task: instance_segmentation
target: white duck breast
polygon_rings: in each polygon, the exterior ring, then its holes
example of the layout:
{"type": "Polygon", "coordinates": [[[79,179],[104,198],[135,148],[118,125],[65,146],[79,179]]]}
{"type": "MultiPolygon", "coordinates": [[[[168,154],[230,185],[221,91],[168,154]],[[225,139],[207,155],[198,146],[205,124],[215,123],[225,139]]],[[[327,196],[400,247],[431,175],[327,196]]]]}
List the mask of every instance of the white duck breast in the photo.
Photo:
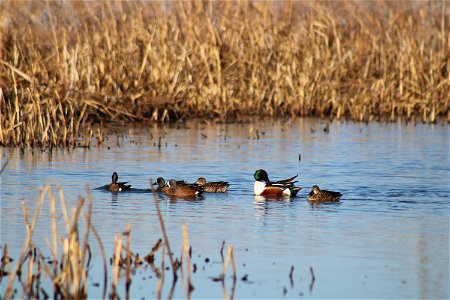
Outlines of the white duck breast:
{"type": "Polygon", "coordinates": [[[254,195],[258,196],[262,194],[266,186],[266,183],[262,181],[255,181],[254,186],[254,195]]]}

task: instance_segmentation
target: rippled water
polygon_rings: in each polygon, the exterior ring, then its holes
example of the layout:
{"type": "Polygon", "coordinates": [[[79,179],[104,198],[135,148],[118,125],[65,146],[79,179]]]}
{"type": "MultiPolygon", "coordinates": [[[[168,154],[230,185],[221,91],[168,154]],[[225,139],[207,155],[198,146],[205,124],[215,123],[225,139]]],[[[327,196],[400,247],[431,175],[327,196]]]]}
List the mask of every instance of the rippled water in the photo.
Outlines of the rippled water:
{"type": "MultiPolygon", "coordinates": [[[[234,125],[207,125],[192,123],[182,126],[118,129],[118,135],[110,135],[103,146],[89,150],[77,148],[70,153],[62,151],[44,152],[1,148],[2,163],[9,157],[9,163],[1,177],[1,246],[7,245],[12,257],[18,257],[26,234],[21,204],[23,198],[30,212],[36,206],[38,191],[45,184],[52,184],[54,193],[59,184],[63,187],[68,207],[75,206],[79,195],[86,196],[86,183],[89,183],[94,201],[93,223],[102,238],[108,258],[112,256],[114,233],[125,231],[127,222],[131,224],[131,249],[145,255],[162,235],[149,186],[149,179],[158,177],[182,179],[193,182],[201,175],[212,181],[225,180],[232,184],[226,194],[206,194],[196,201],[172,200],[163,195],[158,196],[174,255],[179,256],[182,244],[182,225],[187,224],[192,252],[192,261],[198,268],[193,275],[193,298],[222,298],[224,294],[221,284],[212,280],[222,272],[221,247],[223,243],[234,246],[238,278],[233,297],[243,298],[449,298],[449,125],[416,125],[333,122],[329,124],[329,132],[324,131],[326,122],[301,118],[296,122],[234,125]],[[252,196],[253,172],[260,168],[266,169],[272,179],[283,179],[299,173],[300,185],[305,187],[295,199],[276,201],[252,196]],[[340,191],[344,194],[340,202],[313,206],[305,200],[313,183],[325,189],[340,191]],[[95,188],[110,182],[112,171],[118,171],[120,181],[130,181],[134,191],[117,194],[95,188]],[[315,280],[312,286],[310,267],[314,272],[315,280]],[[293,265],[292,282],[288,278],[293,265]],[[240,280],[247,274],[248,281],[240,280]]],[[[131,298],[155,298],[157,279],[149,269],[141,269],[132,277],[131,298]]],[[[93,266],[89,273],[89,298],[101,297],[103,288],[93,285],[102,282],[102,265],[95,239],[92,243],[94,258],[93,266]]],[[[45,237],[51,238],[48,203],[46,199],[33,241],[47,252],[45,237]]],[[[178,282],[174,297],[185,297],[182,284],[178,282]]],[[[226,281],[227,295],[232,293],[231,270],[226,281]]],[[[162,296],[168,296],[171,280],[167,280],[162,296]]],[[[119,279],[119,291],[124,295],[124,278],[119,279]]],[[[161,257],[157,257],[156,265],[161,263],[161,257]]],[[[6,279],[0,288],[3,293],[6,279]]],[[[64,224],[60,216],[57,222],[64,224]]]]}

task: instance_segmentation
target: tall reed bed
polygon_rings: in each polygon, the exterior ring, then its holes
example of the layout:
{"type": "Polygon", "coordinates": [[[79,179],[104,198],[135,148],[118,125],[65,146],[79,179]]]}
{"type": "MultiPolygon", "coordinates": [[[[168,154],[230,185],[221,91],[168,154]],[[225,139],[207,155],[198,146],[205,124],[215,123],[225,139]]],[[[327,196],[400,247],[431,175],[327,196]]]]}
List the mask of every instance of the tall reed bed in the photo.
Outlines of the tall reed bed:
{"type": "Polygon", "coordinates": [[[363,1],[290,1],[278,2],[242,1],[114,2],[108,1],[86,2],[70,2],[2,1],[0,16],[0,141],[1,145],[28,146],[88,146],[91,138],[103,134],[99,122],[122,121],[171,121],[198,117],[234,121],[244,116],[273,117],[313,116],[351,119],[361,121],[403,119],[409,121],[435,122],[440,118],[449,121],[449,59],[449,5],[444,1],[363,1]]]}
{"type": "MultiPolygon", "coordinates": [[[[51,186],[44,186],[39,195],[36,207],[31,220],[25,200],[22,204],[27,233],[20,253],[9,253],[8,246],[4,245],[0,265],[0,283],[4,283],[4,293],[0,298],[5,299],[25,298],[30,299],[85,299],[89,297],[88,282],[89,270],[100,267],[91,265],[91,260],[100,261],[97,256],[101,256],[103,265],[102,298],[117,299],[124,298],[128,299],[132,298],[131,291],[132,277],[136,270],[144,265],[148,265],[157,277],[155,289],[157,299],[165,298],[172,299],[180,274],[184,291],[188,300],[194,288],[191,272],[191,247],[189,243],[187,225],[182,225],[183,241],[180,257],[176,257],[171,250],[168,236],[166,232],[164,222],[154,190],[153,197],[163,234],[165,240],[159,239],[153,247],[145,257],[141,257],[133,251],[131,243],[132,237],[131,227],[128,223],[125,231],[114,235],[114,248],[109,260],[110,266],[100,237],[92,223],[92,198],[87,184],[87,198],[80,197],[76,206],[69,215],[62,187],[59,188],[57,197],[53,194],[51,186]],[[33,237],[43,206],[47,199],[50,216],[50,226],[49,238],[45,238],[48,249],[43,249],[34,243],[33,237]],[[166,270],[165,261],[166,249],[170,260],[172,275],[172,280],[168,294],[163,296],[166,278],[165,274],[166,270]],[[100,254],[91,254],[91,242],[97,242],[100,250],[100,254]],[[63,218],[65,233],[58,232],[57,220],[63,218]],[[118,293],[119,279],[125,284],[125,295],[118,293]],[[161,251],[161,265],[155,264],[155,255],[161,251]],[[59,202],[61,216],[57,214],[57,202],[59,202]],[[79,230],[84,225],[84,231],[79,230]],[[107,285],[110,277],[111,284],[107,285]]],[[[233,298],[236,285],[236,266],[233,247],[229,245],[222,272],[218,280],[222,282],[223,295],[226,299],[233,298]],[[230,297],[225,286],[227,268],[231,260],[233,268],[233,283],[230,297]]]]}

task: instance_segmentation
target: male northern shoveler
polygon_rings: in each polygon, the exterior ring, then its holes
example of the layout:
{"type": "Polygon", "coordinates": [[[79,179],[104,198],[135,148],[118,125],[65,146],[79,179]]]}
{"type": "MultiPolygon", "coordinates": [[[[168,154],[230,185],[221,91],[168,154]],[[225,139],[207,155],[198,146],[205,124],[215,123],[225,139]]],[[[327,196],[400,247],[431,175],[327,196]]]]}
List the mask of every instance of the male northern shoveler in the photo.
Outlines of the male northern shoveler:
{"type": "Polygon", "coordinates": [[[176,197],[185,198],[193,198],[202,194],[204,190],[204,188],[200,186],[191,184],[178,184],[176,180],[172,179],[170,179],[168,185],[168,189],[163,190],[167,195],[176,197]]]}
{"type": "Polygon", "coordinates": [[[108,185],[107,189],[110,191],[114,192],[118,192],[130,189],[131,185],[127,185],[125,184],[129,182],[117,182],[118,180],[118,175],[115,171],[112,175],[112,183],[108,185]]]}
{"type": "Polygon", "coordinates": [[[254,195],[259,196],[277,197],[284,196],[289,196],[293,197],[303,188],[294,186],[297,181],[293,181],[298,175],[288,179],[271,182],[266,171],[261,169],[260,169],[255,172],[254,176],[255,180],[254,187],[254,195]]]}
{"type": "Polygon", "coordinates": [[[318,185],[314,185],[311,191],[307,197],[307,200],[313,202],[335,202],[339,201],[342,195],[340,192],[336,192],[324,190],[321,190],[318,185]]]}
{"type": "Polygon", "coordinates": [[[220,193],[226,192],[229,186],[228,182],[221,181],[215,182],[206,182],[206,179],[202,177],[200,177],[194,184],[204,187],[204,191],[207,192],[217,193],[222,192],[220,193]]]}

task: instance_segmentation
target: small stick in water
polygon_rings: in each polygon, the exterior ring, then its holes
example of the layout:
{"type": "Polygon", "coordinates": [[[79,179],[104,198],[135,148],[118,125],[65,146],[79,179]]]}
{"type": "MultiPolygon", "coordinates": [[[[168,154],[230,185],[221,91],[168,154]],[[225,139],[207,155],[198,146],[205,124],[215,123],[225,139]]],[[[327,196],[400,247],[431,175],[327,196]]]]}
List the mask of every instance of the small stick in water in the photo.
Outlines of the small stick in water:
{"type": "Polygon", "coordinates": [[[221,256],[222,262],[224,262],[223,249],[224,251],[225,240],[223,240],[220,252],[221,256]]]}
{"type": "Polygon", "coordinates": [[[292,264],[289,276],[291,285],[291,289],[292,288],[294,284],[293,279],[294,266],[292,264]]]}
{"type": "Polygon", "coordinates": [[[312,292],[315,280],[315,277],[314,272],[312,267],[310,267],[311,277],[310,292],[312,292]]]}

